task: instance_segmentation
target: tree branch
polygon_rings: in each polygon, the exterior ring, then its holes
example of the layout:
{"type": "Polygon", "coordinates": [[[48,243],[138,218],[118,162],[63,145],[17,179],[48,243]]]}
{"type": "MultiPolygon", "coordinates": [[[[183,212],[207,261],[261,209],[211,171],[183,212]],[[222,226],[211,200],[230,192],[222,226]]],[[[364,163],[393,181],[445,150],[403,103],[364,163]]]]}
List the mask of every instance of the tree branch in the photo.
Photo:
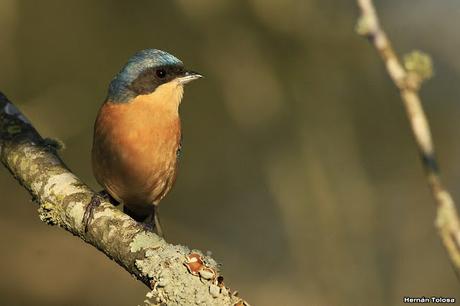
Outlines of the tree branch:
{"type": "Polygon", "coordinates": [[[223,285],[223,279],[219,274],[218,266],[215,260],[199,251],[192,251],[185,246],[169,244],[154,233],[146,232],[143,227],[105,200],[101,200],[101,205],[94,209],[94,216],[89,226],[88,233],[84,231],[83,217],[86,207],[95,193],[67,168],[57,154],[52,142],[43,139],[25,117],[4,95],[0,93],[0,160],[16,179],[27,189],[39,206],[38,211],[41,220],[52,225],[58,225],[97,248],[146,285],[152,290],[148,295],[151,299],[150,304],[183,305],[247,305],[247,303],[238,297],[223,285]]]}
{"type": "Polygon", "coordinates": [[[431,76],[431,59],[423,53],[416,51],[405,57],[403,66],[394,51],[389,40],[380,25],[372,0],[357,0],[361,13],[357,26],[357,32],[368,38],[378,52],[386,66],[387,71],[399,91],[411,126],[412,132],[419,150],[431,192],[437,205],[437,215],[435,224],[452,263],[457,276],[460,276],[460,229],[458,216],[453,199],[441,182],[428,121],[424,112],[418,92],[423,81],[431,76]]]}

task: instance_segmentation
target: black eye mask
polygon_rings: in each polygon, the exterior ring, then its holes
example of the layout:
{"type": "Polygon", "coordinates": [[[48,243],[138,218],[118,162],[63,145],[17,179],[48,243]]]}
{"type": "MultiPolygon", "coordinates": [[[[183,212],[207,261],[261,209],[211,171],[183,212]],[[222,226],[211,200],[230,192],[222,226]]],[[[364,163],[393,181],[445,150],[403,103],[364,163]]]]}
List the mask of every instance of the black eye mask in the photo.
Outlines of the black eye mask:
{"type": "Polygon", "coordinates": [[[176,78],[183,75],[185,70],[182,66],[159,66],[161,67],[149,68],[139,74],[139,75],[131,84],[126,87],[137,95],[141,95],[148,94],[154,92],[157,87],[163,84],[167,83],[176,78]]]}

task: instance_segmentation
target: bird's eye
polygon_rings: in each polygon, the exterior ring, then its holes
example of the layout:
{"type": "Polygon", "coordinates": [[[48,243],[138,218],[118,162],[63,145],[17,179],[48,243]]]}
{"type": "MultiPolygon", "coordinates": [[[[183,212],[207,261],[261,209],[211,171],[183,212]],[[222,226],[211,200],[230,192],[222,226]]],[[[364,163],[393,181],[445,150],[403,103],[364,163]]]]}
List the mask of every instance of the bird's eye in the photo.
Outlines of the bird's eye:
{"type": "Polygon", "coordinates": [[[166,75],[166,71],[163,69],[160,69],[156,70],[156,75],[160,78],[164,78],[166,75]]]}

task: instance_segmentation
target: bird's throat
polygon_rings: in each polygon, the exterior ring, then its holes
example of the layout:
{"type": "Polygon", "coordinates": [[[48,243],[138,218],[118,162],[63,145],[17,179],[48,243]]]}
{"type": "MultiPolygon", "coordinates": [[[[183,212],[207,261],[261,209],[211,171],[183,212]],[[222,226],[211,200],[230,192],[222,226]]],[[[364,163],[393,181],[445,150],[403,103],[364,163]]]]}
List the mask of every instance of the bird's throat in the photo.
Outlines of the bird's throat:
{"type": "Polygon", "coordinates": [[[172,81],[165,84],[158,86],[155,91],[149,94],[137,96],[131,103],[135,103],[139,101],[143,104],[148,104],[147,108],[148,107],[152,107],[160,109],[166,113],[174,114],[178,114],[178,110],[183,96],[183,85],[176,81],[172,81]]]}

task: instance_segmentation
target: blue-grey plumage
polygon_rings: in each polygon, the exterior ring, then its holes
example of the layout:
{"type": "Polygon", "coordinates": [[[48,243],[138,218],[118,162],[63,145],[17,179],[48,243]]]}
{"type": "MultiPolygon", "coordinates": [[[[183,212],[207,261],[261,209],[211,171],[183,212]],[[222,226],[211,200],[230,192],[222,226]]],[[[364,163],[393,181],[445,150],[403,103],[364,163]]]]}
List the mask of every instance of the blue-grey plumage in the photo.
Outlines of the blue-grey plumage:
{"type": "Polygon", "coordinates": [[[183,67],[182,61],[170,54],[164,51],[156,49],[145,49],[134,54],[116,76],[112,80],[109,86],[109,90],[107,100],[117,103],[120,103],[128,101],[137,95],[129,89],[129,85],[143,72],[150,68],[163,67],[161,66],[179,67],[183,67]]]}

